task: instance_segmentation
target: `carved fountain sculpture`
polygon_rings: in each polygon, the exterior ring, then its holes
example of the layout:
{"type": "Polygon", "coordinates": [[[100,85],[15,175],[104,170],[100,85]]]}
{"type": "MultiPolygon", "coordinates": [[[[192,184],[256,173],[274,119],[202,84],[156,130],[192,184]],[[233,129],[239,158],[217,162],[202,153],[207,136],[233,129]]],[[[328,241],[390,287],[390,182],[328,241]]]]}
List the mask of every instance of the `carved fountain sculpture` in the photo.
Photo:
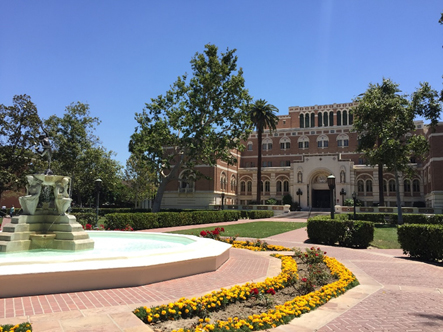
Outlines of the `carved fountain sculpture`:
{"type": "Polygon", "coordinates": [[[70,183],[71,178],[60,175],[53,175],[50,169],[51,157],[51,150],[49,142],[48,135],[39,136],[42,142],[43,150],[40,154],[47,157],[48,161],[48,169],[42,174],[29,175],[26,177],[28,182],[27,189],[27,195],[20,197],[19,200],[22,210],[22,215],[12,217],[11,224],[5,225],[0,235],[0,252],[6,252],[25,251],[35,249],[82,250],[94,248],[94,242],[84,230],[82,226],[77,222],[75,216],[66,213],[71,204],[72,200],[69,195],[70,183]],[[52,188],[54,198],[41,204],[43,206],[38,209],[40,198],[44,194],[48,197],[52,188]]]}

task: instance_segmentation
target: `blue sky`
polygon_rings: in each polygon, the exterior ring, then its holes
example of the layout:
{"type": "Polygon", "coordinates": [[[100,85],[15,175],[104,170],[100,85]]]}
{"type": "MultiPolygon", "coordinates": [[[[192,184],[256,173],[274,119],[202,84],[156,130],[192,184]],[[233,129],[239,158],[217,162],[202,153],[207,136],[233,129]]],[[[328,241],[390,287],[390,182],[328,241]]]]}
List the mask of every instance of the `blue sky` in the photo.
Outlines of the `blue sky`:
{"type": "Polygon", "coordinates": [[[435,89],[442,90],[443,58],[443,25],[437,24],[443,9],[442,0],[379,0],[363,1],[347,0],[275,1],[247,0],[206,1],[194,0],[183,1],[45,0],[0,0],[0,104],[11,105],[14,94],[29,94],[37,107],[41,117],[46,118],[53,114],[62,116],[66,105],[79,101],[89,104],[92,115],[102,120],[96,131],[106,149],[117,153],[115,158],[124,165],[129,156],[128,141],[136,126],[134,116],[152,98],[165,93],[178,76],[191,72],[190,61],[196,52],[202,52],[206,43],[216,44],[220,50],[237,49],[238,63],[243,69],[247,87],[254,99],[265,99],[280,110],[279,114],[287,114],[289,106],[306,106],[348,102],[367,89],[369,83],[378,83],[385,77],[397,82],[405,93],[412,93],[421,81],[428,81],[435,89]]]}

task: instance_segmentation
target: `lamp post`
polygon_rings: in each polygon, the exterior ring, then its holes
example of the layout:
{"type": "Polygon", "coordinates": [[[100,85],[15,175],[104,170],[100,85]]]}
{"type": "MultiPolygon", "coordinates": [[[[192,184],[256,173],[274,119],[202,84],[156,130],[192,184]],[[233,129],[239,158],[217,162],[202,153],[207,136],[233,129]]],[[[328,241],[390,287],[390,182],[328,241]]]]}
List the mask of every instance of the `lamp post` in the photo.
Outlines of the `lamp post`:
{"type": "Polygon", "coordinates": [[[99,216],[98,218],[99,212],[99,199],[100,191],[102,184],[102,180],[99,178],[95,180],[96,198],[96,221],[95,226],[98,227],[98,222],[99,216]]]}
{"type": "Polygon", "coordinates": [[[224,210],[224,204],[225,194],[226,193],[222,192],[221,197],[221,209],[224,210]]]}
{"type": "Polygon", "coordinates": [[[354,214],[353,219],[356,220],[356,201],[357,195],[355,191],[354,191],[352,195],[353,201],[354,214]]]}
{"type": "Polygon", "coordinates": [[[296,193],[298,196],[299,209],[300,207],[301,209],[300,199],[302,194],[303,194],[301,189],[299,187],[296,193]]]}
{"type": "Polygon", "coordinates": [[[342,197],[342,206],[344,206],[344,197],[346,194],[346,192],[343,187],[340,192],[340,194],[342,197]]]}
{"type": "Polygon", "coordinates": [[[327,179],[328,186],[330,190],[330,199],[331,211],[331,219],[334,219],[334,197],[335,181],[335,177],[332,173],[327,179]]]}

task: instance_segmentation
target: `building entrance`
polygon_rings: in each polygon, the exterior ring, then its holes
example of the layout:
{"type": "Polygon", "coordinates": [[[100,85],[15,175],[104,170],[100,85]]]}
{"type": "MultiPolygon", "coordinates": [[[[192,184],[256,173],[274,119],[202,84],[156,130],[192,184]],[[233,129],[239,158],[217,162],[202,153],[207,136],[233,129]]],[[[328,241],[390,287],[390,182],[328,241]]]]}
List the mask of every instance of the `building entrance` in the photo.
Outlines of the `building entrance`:
{"type": "Polygon", "coordinates": [[[313,208],[322,208],[327,209],[325,208],[330,208],[330,191],[328,190],[315,190],[315,188],[312,192],[312,204],[313,208]]]}

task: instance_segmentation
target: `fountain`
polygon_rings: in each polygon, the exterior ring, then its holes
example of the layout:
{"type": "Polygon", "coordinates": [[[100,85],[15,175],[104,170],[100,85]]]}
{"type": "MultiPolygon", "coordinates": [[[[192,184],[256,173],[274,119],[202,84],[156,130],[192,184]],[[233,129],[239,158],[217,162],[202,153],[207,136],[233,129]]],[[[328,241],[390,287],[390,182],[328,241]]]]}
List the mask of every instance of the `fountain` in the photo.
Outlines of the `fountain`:
{"type": "MultiPolygon", "coordinates": [[[[216,270],[229,259],[230,244],[208,239],[174,234],[113,232],[100,231],[86,232],[73,216],[66,213],[71,203],[69,192],[70,177],[54,175],[49,168],[42,174],[27,175],[27,195],[20,197],[20,203],[23,211],[22,215],[12,217],[11,224],[5,225],[0,233],[0,293],[3,298],[10,297],[111,288],[137,286],[216,270]],[[154,249],[139,248],[128,252],[119,246],[125,238],[132,245],[137,239],[146,242],[162,241],[172,243],[179,243],[179,246],[154,248],[154,249]],[[102,237],[110,237],[107,248],[98,253],[94,248],[94,238],[100,249],[102,237]]],[[[40,155],[47,155],[49,167],[51,148],[47,134],[41,136],[43,151],[40,155]]]]}
{"type": "Polygon", "coordinates": [[[36,174],[27,176],[28,183],[27,188],[27,195],[20,197],[19,200],[24,214],[12,217],[10,224],[4,226],[3,231],[0,235],[0,252],[8,252],[25,251],[35,249],[47,249],[70,250],[72,251],[90,249],[94,248],[94,242],[84,230],[82,226],[77,222],[75,216],[65,214],[71,203],[71,198],[69,198],[69,188],[70,178],[65,176],[46,174],[36,174]],[[40,196],[52,188],[55,195],[53,201],[43,203],[41,208],[37,208],[40,196]]]}

